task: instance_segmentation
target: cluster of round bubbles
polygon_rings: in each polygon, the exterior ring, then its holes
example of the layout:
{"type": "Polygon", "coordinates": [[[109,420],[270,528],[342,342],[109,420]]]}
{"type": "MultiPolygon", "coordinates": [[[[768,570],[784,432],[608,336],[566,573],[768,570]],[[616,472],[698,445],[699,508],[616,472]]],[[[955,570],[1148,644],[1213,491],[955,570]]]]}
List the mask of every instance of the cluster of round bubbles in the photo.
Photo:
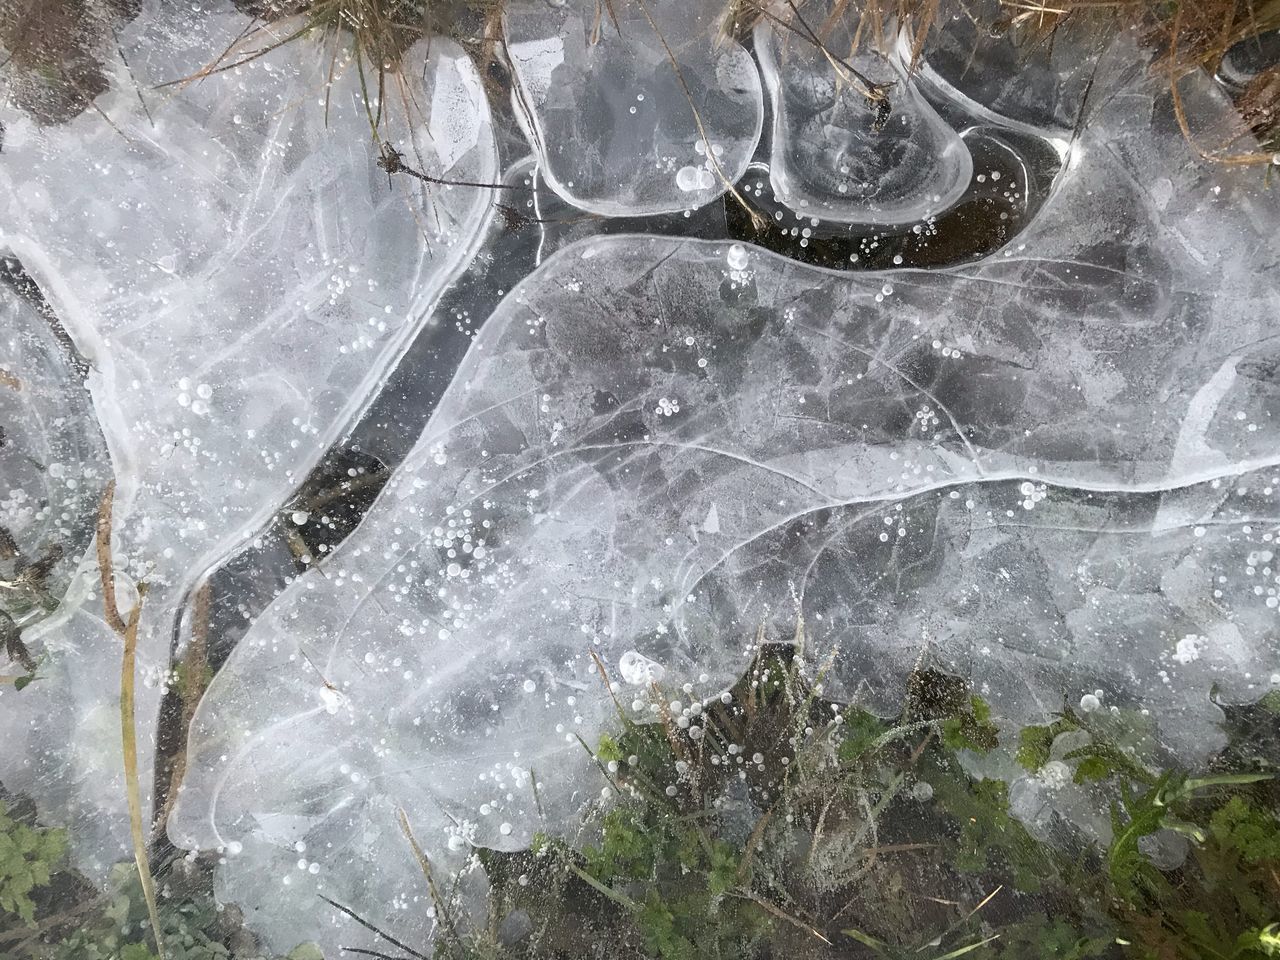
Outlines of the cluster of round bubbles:
{"type": "MultiPolygon", "coordinates": [[[[796,210],[846,224],[909,223],[946,207],[975,175],[958,119],[1058,138],[1066,164],[1032,224],[1007,247],[965,266],[837,275],[741,243],[638,235],[590,236],[544,259],[489,315],[413,450],[351,537],[271,603],[232,652],[198,706],[168,836],[182,848],[218,851],[221,894],[248,906],[275,947],[319,937],[329,946],[360,946],[369,936],[345,917],[319,914],[321,893],[414,943],[432,932],[428,898],[401,817],[439,869],[461,868],[471,844],[516,849],[537,831],[570,832],[602,785],[579,740],[595,743],[615,709],[592,654],[610,669],[625,707],[656,679],[692,703],[717,695],[739,675],[759,625],[778,638],[806,616],[808,668],[832,660],[827,694],[892,714],[922,653],[970,678],[1009,723],[1041,722],[1068,699],[1148,710],[1163,745],[1191,763],[1216,749],[1218,702],[1252,702],[1279,684],[1280,350],[1273,328],[1280,211],[1245,172],[1196,164],[1157,80],[1143,81],[1134,49],[1105,54],[1082,84],[1077,56],[1036,62],[1040,96],[1024,101],[947,50],[908,73],[909,45],[832,64],[767,16],[755,29],[752,55],[717,35],[719,4],[647,0],[598,15],[596,4],[510,2],[504,18],[514,110],[551,190],[601,217],[680,211],[712,201],[756,159],[769,95],[769,171],[777,196],[796,210]],[[893,90],[886,119],[850,79],[854,73],[893,90]],[[1066,144],[1088,88],[1088,119],[1066,144]]],[[[378,385],[449,282],[480,250],[494,191],[437,188],[380,173],[354,70],[340,70],[326,94],[327,59],[297,43],[161,98],[151,86],[189,74],[244,30],[245,17],[195,17],[157,1],[123,32],[115,85],[77,121],[47,131],[7,114],[0,245],[23,259],[90,365],[88,385],[118,482],[116,546],[122,603],[139,577],[151,584],[141,645],[142,723],[153,723],[173,625],[198,577],[281,506],[378,385]]],[[[88,564],[58,613],[27,632],[50,652],[46,681],[0,696],[13,737],[0,744],[0,778],[73,824],[83,860],[128,856],[115,724],[119,643],[102,619],[88,564]]],[[[477,183],[500,178],[488,103],[471,60],[439,38],[406,58],[402,152],[429,175],[477,183]]],[[[1230,107],[1203,78],[1187,77],[1181,91],[1191,115],[1224,120],[1230,107]]],[[[31,311],[4,301],[5,338],[31,311]]],[[[977,54],[997,66],[1008,49],[985,38],[977,54]]]]}

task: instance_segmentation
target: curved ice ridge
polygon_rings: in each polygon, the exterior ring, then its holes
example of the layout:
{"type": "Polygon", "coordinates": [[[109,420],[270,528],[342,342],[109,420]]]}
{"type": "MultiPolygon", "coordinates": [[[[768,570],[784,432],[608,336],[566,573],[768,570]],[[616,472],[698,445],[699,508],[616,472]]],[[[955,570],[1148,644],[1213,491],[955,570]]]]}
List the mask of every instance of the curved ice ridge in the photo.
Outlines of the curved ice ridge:
{"type": "Polygon", "coordinates": [[[963,140],[920,95],[897,47],[885,55],[875,50],[875,37],[862,36],[855,52],[849,53],[860,30],[858,18],[846,10],[827,23],[828,4],[805,5],[801,11],[779,5],[774,13],[761,19],[754,30],[755,48],[772,104],[770,179],[776,196],[799,213],[841,223],[902,224],[923,220],[952,206],[970,185],[973,161],[963,140]],[[887,114],[869,99],[861,78],[888,87],[887,114]]]}
{"type": "Polygon", "coordinates": [[[741,177],[756,147],[764,118],[760,79],[749,52],[720,35],[724,6],[702,0],[653,0],[603,5],[591,0],[565,0],[559,3],[519,0],[505,6],[503,24],[506,47],[514,72],[513,102],[521,124],[540,159],[548,184],[568,203],[603,216],[633,216],[689,210],[713,200],[741,177]]]}
{"type": "MultiPolygon", "coordinates": [[[[933,31],[928,52],[919,66],[923,78],[956,99],[966,102],[976,113],[1000,118],[1004,123],[1053,137],[1069,133],[1078,123],[1093,80],[1112,38],[1086,21],[1075,22],[1068,18],[1054,25],[1049,37],[1035,18],[1011,24],[1009,29],[997,35],[979,25],[997,23],[1005,13],[999,0],[946,0],[938,12],[938,22],[947,24],[945,29],[933,31]]],[[[909,48],[909,40],[901,38],[899,56],[909,48]]]]}
{"type": "MultiPolygon", "coordinates": [[[[340,431],[425,318],[436,295],[469,257],[487,222],[491,191],[437,187],[380,172],[356,69],[298,40],[227,71],[158,93],[156,85],[190,75],[234,42],[253,22],[241,15],[153,2],[124,30],[110,90],[86,113],[64,126],[40,128],[24,115],[5,111],[5,161],[0,167],[0,243],[21,255],[92,367],[89,383],[116,469],[115,550],[121,605],[127,611],[137,578],[150,585],[139,643],[139,724],[148,730],[167,674],[170,637],[183,598],[199,575],[282,503],[340,431]]],[[[128,855],[130,844],[119,758],[118,688],[119,640],[104,624],[91,556],[62,615],[31,637],[54,654],[42,681],[17,696],[0,688],[7,729],[23,731],[0,747],[0,778],[7,788],[33,795],[49,818],[70,823],[80,864],[92,870],[128,855]]],[[[407,52],[400,76],[390,76],[383,134],[417,169],[458,180],[492,181],[497,158],[485,99],[473,63],[455,44],[439,39],[407,52]]],[[[143,784],[149,783],[153,738],[141,735],[143,784]]]]}

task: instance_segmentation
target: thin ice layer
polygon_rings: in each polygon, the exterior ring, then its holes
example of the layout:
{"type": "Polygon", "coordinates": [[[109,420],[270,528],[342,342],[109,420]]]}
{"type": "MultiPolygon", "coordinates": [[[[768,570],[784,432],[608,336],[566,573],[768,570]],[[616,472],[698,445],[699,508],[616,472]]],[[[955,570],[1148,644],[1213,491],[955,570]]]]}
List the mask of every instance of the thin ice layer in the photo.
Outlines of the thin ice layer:
{"type": "MultiPolygon", "coordinates": [[[[195,579],[285,501],[425,318],[435,295],[468,258],[486,222],[490,191],[432,186],[402,176],[391,182],[379,168],[356,69],[305,39],[202,80],[156,89],[199,70],[250,28],[248,17],[153,3],[120,34],[124,60],[115,63],[111,89],[71,124],[45,128],[8,111],[0,187],[0,245],[15,251],[36,277],[93,370],[89,382],[117,475],[115,544],[122,605],[127,609],[134,579],[149,583],[139,651],[142,783],[150,783],[151,733],[178,609],[195,579]]],[[[8,788],[31,793],[52,820],[72,819],[83,862],[110,863],[129,851],[115,711],[120,645],[103,623],[90,563],[79,586],[79,603],[33,638],[55,656],[25,691],[1,690],[8,726],[28,730],[26,742],[6,738],[0,752],[0,778],[8,788]]],[[[401,75],[389,77],[383,137],[399,146],[407,163],[434,176],[490,182],[497,167],[488,111],[473,64],[458,47],[439,39],[408,53],[401,75]]],[[[296,24],[273,27],[284,37],[296,24]]]]}
{"type": "Polygon", "coordinates": [[[898,50],[880,52],[868,26],[846,10],[828,21],[828,4],[822,3],[801,8],[778,6],[755,26],[755,46],[771,99],[773,120],[770,178],[776,196],[798,213],[836,222],[903,225],[942,212],[958,200],[969,185],[973,170],[970,152],[960,137],[919,94],[898,50]],[[876,84],[883,87],[888,100],[877,102],[869,96],[876,84]]]}
{"type": "Polygon", "coordinates": [[[995,32],[988,25],[1002,21],[1007,12],[1000,0],[948,0],[938,12],[938,21],[946,27],[931,32],[928,51],[921,66],[926,79],[947,88],[948,93],[1014,124],[1060,135],[1072,130],[1078,124],[1103,53],[1111,41],[1110,33],[1088,19],[1067,18],[1050,24],[1035,17],[1013,20],[1008,29],[995,32]]]}
{"type": "Polygon", "coordinates": [[[434,864],[455,867],[469,842],[513,849],[539,829],[568,830],[599,786],[577,736],[592,744],[613,708],[591,654],[601,656],[627,708],[658,664],[668,685],[693,684],[693,697],[713,696],[744,668],[744,646],[764,619],[781,632],[807,604],[814,655],[836,649],[840,691],[871,706],[886,706],[922,648],[977,677],[1013,722],[1042,721],[1069,690],[1108,688],[1119,701],[1152,708],[1161,738],[1188,759],[1212,748],[1216,710],[1209,693],[1250,701],[1275,683],[1275,535],[1280,391],[1268,282],[1277,254],[1266,241],[1280,221],[1274,198],[1249,199],[1250,179],[1194,165],[1165,104],[1140,91],[1111,97],[1023,245],[978,264],[941,271],[835,276],[738,244],[632,236],[590,239],[558,252],[509,295],[483,328],[416,448],[362,524],[323,567],[294,584],[253,627],[210,689],[193,723],[187,780],[169,832],[178,844],[227,851],[226,883],[271,902],[281,929],[302,929],[321,891],[404,936],[427,935],[419,875],[393,825],[402,809],[434,864]],[[290,868],[297,842],[308,850],[306,871],[290,868]],[[986,596],[955,595],[970,578],[986,596]],[[1060,644],[1082,659],[1064,664],[1060,644]]]}
{"type": "MultiPolygon", "coordinates": [[[[54,325],[15,264],[4,265],[0,283],[0,479],[0,631],[5,637],[46,617],[57,607],[90,536],[97,503],[111,475],[103,440],[84,382],[87,371],[54,325]]],[[[0,672],[26,671],[25,665],[0,658],[0,672]]]]}
{"type": "Polygon", "coordinates": [[[997,480],[946,486],[899,500],[855,503],[804,512],[725,548],[715,562],[690,569],[674,591],[697,600],[679,604],[679,635],[694,636],[764,623],[769,636],[784,636],[803,607],[814,665],[830,662],[826,694],[893,716],[905,696],[908,675],[921,657],[969,679],[999,715],[1027,722],[1042,719],[1100,689],[1108,706],[1141,707],[1153,716],[1164,745],[1181,757],[1200,758],[1224,744],[1209,691],[1224,703],[1248,703],[1280,686],[1280,643],[1276,637],[1280,550],[1280,470],[1272,466],[1233,479],[1157,493],[1084,491],[1031,480],[997,480]]]}
{"type": "Polygon", "coordinates": [[[647,215],[695,208],[715,199],[743,174],[759,139],[764,114],[760,80],[749,53],[722,34],[724,9],[714,3],[661,0],[600,5],[593,0],[570,0],[558,4],[521,0],[505,6],[504,33],[516,83],[512,100],[551,189],[576,207],[605,216],[647,215]]]}

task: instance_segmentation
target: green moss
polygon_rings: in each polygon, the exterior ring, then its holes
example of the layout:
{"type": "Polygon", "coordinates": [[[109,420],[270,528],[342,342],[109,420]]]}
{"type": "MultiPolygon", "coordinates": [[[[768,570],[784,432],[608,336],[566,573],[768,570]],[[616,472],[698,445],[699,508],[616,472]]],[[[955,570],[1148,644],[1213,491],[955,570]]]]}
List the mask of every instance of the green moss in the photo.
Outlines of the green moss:
{"type": "Polygon", "coordinates": [[[971,695],[966,704],[941,723],[941,734],[943,743],[952,750],[965,749],[981,753],[987,753],[999,746],[998,728],[991,722],[991,709],[988,703],[976,695],[971,695]]]}
{"type": "Polygon", "coordinates": [[[1260,809],[1244,796],[1234,795],[1210,817],[1210,832],[1214,839],[1221,847],[1234,853],[1247,863],[1258,864],[1268,860],[1280,861],[1280,823],[1272,813],[1260,809]]]}
{"type": "Polygon", "coordinates": [[[1028,772],[1037,772],[1049,761],[1054,740],[1063,733],[1078,729],[1078,725],[1071,716],[1062,716],[1048,725],[1031,725],[1023,728],[1019,733],[1019,744],[1016,754],[1016,761],[1028,772]]]}
{"type": "Polygon", "coordinates": [[[889,731],[888,725],[883,721],[866,712],[855,708],[846,711],[843,726],[843,737],[838,748],[838,758],[845,763],[852,763],[869,754],[889,731]]]}

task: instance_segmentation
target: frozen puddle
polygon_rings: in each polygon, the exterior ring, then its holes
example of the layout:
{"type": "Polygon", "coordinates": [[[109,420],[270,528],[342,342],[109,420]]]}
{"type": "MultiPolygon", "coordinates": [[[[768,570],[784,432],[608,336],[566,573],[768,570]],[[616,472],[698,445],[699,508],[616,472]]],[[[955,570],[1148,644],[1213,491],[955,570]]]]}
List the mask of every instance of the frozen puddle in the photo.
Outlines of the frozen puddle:
{"type": "MultiPolygon", "coordinates": [[[[805,619],[804,671],[824,677],[826,697],[895,717],[920,662],[964,676],[1009,726],[1046,723],[1064,704],[1144,712],[1159,748],[1192,767],[1222,748],[1221,711],[1280,689],[1280,384],[1275,326],[1280,208],[1249,171],[1198,164],[1164,109],[1162,79],[1139,82],[1116,54],[1082,87],[1070,48],[1045,52],[1029,67],[1038,99],[1019,99],[1007,82],[1009,46],[960,24],[917,67],[905,38],[835,60],[818,52],[780,7],[726,38],[717,7],[660,0],[618,7],[517,0],[500,17],[511,72],[503,87],[443,37],[410,48],[392,79],[380,134],[417,178],[372,141],[359,68],[297,41],[193,84],[155,88],[199,69],[247,28],[246,17],[146,7],[121,33],[113,87],[70,124],[45,128],[6,107],[0,240],[48,303],[0,285],[1,626],[39,657],[38,682],[0,687],[0,783],[71,829],[74,862],[95,880],[133,855],[119,752],[120,640],[104,621],[92,531],[100,495],[115,478],[115,587],[126,609],[147,586],[138,664],[143,804],[180,855],[213,867],[216,890],[277,951],[314,939],[330,953],[379,941],[321,895],[420,946],[438,929],[404,825],[466,905],[484,896],[472,849],[523,850],[537,833],[572,837],[601,795],[600,771],[588,752],[625,712],[648,717],[650,684],[684,692],[670,708],[693,742],[704,733],[700,713],[744,673],[756,634],[785,641],[805,619]],[[193,647],[212,676],[186,703],[193,647]],[[342,483],[369,492],[336,523],[342,483]],[[975,76],[958,51],[968,43],[993,69],[975,76]],[[205,584],[224,590],[212,622],[205,584]]],[[[1016,783],[1010,809],[1043,833],[1051,766],[1016,783]]],[[[1188,76],[1180,89],[1190,111],[1221,119],[1228,108],[1208,79],[1188,76]]],[[[1106,819],[1081,791],[1069,818],[1100,836],[1106,819]]],[[[851,51],[857,23],[834,36],[851,51]]]]}
{"type": "Polygon", "coordinates": [[[411,855],[387,857],[403,809],[433,861],[460,866],[469,843],[516,850],[538,829],[569,830],[596,775],[576,736],[593,743],[613,711],[591,653],[623,679],[651,661],[672,687],[693,682],[698,697],[715,696],[744,669],[743,642],[759,626],[783,636],[803,608],[818,662],[837,649],[833,681],[839,695],[878,711],[894,711],[912,665],[926,648],[975,681],[1008,718],[1043,723],[1068,691],[1094,691],[1151,710],[1165,746],[1192,761],[1214,749],[1217,712],[1208,694],[1248,703],[1273,687],[1275,586],[1258,594],[1248,573],[1272,550],[1280,475],[1268,317],[1246,307],[1250,285],[1272,256],[1246,217],[1215,209],[1213,260],[1200,262],[1180,239],[1210,229],[1201,209],[1156,204],[1134,185],[1169,179],[1179,197],[1203,192],[1150,132],[1123,125],[1135,103],[1117,100],[1033,225],[1012,248],[971,267],[835,276],[742,244],[635,236],[585,240],[556,254],[509,294],[484,326],[418,443],[364,522],[323,567],[300,578],[251,629],[210,689],[193,722],[189,773],[169,831],[182,846],[240,850],[225,866],[225,891],[260,890],[301,933],[316,892],[365,904],[375,921],[406,932],[425,922],[410,904],[419,879],[411,855]],[[1098,177],[1113,183],[1107,219],[1077,219],[1098,177]],[[292,844],[303,837],[320,872],[294,873],[292,844]]]}

